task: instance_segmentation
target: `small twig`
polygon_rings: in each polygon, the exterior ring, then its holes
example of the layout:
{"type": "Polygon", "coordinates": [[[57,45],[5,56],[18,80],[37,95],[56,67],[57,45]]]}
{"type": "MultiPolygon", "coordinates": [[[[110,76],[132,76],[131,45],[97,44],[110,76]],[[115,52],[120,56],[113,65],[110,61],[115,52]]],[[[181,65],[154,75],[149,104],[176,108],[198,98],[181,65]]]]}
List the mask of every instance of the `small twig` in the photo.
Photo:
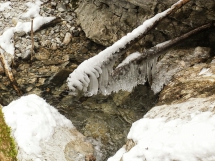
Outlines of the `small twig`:
{"type": "MultiPolygon", "coordinates": [[[[18,83],[16,81],[10,68],[8,65],[8,64],[4,56],[4,53],[1,53],[0,56],[0,60],[5,71],[5,73],[9,79],[14,89],[15,89],[19,96],[23,95],[22,94],[21,90],[18,88],[18,83]]],[[[0,49],[2,49],[5,53],[5,50],[4,49],[0,47],[0,49]]]]}
{"type": "Polygon", "coordinates": [[[31,41],[32,45],[31,52],[31,60],[33,60],[34,48],[34,35],[33,31],[34,33],[33,28],[33,17],[31,20],[31,41]]]}

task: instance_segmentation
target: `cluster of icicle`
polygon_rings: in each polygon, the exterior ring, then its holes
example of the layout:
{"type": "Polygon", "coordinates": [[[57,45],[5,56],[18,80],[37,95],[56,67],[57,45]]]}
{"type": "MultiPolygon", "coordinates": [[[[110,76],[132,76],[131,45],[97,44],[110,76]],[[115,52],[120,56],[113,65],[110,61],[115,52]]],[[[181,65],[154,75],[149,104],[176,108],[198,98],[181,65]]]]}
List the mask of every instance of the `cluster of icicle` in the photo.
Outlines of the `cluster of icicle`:
{"type": "Polygon", "coordinates": [[[123,37],[111,46],[107,48],[101,52],[97,55],[81,63],[69,76],[67,80],[68,86],[72,94],[76,94],[81,90],[85,96],[95,95],[99,93],[106,95],[110,94],[112,92],[117,92],[121,90],[131,91],[133,88],[139,84],[144,84],[149,77],[151,70],[153,74],[153,63],[156,62],[156,58],[154,59],[148,60],[144,63],[140,65],[134,64],[130,65],[129,69],[126,69],[119,74],[113,75],[114,71],[114,67],[116,62],[120,57],[119,51],[125,48],[127,44],[128,44],[133,40],[143,34],[147,32],[147,29],[151,27],[157,20],[163,17],[167,14],[169,10],[159,13],[150,19],[147,20],[141,25],[135,29],[130,33],[123,37]]]}
{"type": "Polygon", "coordinates": [[[85,96],[91,96],[100,93],[104,95],[108,95],[112,92],[117,92],[120,90],[128,91],[132,91],[133,88],[139,84],[144,84],[148,79],[149,81],[154,72],[155,65],[157,61],[157,58],[154,58],[143,63],[139,64],[132,63],[130,64],[129,63],[132,59],[129,59],[134,55],[136,55],[132,58],[142,55],[137,52],[128,56],[125,61],[118,65],[115,70],[114,69],[115,63],[117,59],[113,56],[111,59],[109,56],[108,61],[101,61],[98,57],[94,57],[89,59],[83,62],[85,66],[81,65],[72,73],[71,73],[67,81],[68,82],[68,86],[72,94],[76,95],[78,91],[82,91],[85,96]],[[126,69],[122,70],[117,74],[113,74],[116,69],[128,63],[129,65],[126,69]],[[97,62],[101,62],[99,66],[97,62]]]}

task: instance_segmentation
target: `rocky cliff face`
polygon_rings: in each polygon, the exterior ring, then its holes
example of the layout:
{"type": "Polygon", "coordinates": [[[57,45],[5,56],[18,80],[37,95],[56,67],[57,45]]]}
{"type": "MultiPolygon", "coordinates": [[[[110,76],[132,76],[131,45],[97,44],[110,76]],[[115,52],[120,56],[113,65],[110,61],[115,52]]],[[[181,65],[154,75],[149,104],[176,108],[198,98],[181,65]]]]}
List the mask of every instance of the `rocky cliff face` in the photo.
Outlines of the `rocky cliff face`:
{"type": "MultiPolygon", "coordinates": [[[[79,0],[79,6],[76,11],[78,18],[78,22],[86,34],[87,37],[100,44],[107,46],[109,46],[124,35],[131,31],[135,28],[141,24],[147,19],[158,13],[163,11],[169,7],[178,0],[170,0],[166,1],[156,0],[151,1],[143,0],[119,0],[121,1],[112,0],[108,1],[104,0],[79,0]]],[[[159,23],[155,30],[146,36],[141,44],[148,47],[164,41],[188,31],[193,28],[210,21],[215,20],[214,12],[215,2],[212,0],[205,1],[203,0],[198,0],[194,1],[191,1],[187,4],[181,9],[174,14],[165,19],[162,23],[159,23]]]]}

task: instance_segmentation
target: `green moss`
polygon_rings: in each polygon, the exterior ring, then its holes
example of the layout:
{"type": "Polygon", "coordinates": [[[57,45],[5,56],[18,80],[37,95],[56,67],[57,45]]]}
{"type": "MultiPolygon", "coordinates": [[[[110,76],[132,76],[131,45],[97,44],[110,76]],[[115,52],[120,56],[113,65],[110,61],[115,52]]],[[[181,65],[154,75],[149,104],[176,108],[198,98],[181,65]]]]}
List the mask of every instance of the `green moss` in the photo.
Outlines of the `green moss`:
{"type": "Polygon", "coordinates": [[[14,140],[11,137],[10,133],[10,129],[7,125],[4,120],[4,117],[2,111],[2,107],[0,104],[0,156],[1,154],[0,158],[0,160],[2,156],[4,160],[14,161],[18,160],[16,159],[17,153],[17,152],[14,140]]]}

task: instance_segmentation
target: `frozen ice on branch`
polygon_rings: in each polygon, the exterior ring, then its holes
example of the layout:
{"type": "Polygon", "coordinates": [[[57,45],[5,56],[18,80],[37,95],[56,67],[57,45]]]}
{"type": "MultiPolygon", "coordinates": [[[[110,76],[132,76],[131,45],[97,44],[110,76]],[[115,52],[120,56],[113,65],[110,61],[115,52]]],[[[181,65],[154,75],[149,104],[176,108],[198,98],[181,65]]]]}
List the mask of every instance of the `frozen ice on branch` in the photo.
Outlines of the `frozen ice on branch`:
{"type": "Polygon", "coordinates": [[[131,91],[136,85],[145,83],[147,79],[150,81],[150,76],[153,72],[153,67],[156,62],[157,58],[155,57],[148,60],[144,63],[140,65],[134,64],[131,65],[129,70],[125,72],[126,71],[121,71],[121,73],[117,75],[113,75],[114,67],[116,62],[125,51],[135,43],[145,36],[147,33],[149,31],[156,26],[157,23],[170,14],[174,12],[188,2],[190,0],[180,0],[168,9],[162,12],[157,14],[153,17],[147,20],[141,25],[109,47],[104,50],[97,55],[85,61],[79,65],[77,69],[75,69],[73,73],[72,72],[67,80],[69,89],[70,89],[72,94],[76,94],[81,91],[87,96],[96,95],[94,94],[101,93],[106,95],[112,92],[116,92],[120,90],[124,90],[131,91]]]}

